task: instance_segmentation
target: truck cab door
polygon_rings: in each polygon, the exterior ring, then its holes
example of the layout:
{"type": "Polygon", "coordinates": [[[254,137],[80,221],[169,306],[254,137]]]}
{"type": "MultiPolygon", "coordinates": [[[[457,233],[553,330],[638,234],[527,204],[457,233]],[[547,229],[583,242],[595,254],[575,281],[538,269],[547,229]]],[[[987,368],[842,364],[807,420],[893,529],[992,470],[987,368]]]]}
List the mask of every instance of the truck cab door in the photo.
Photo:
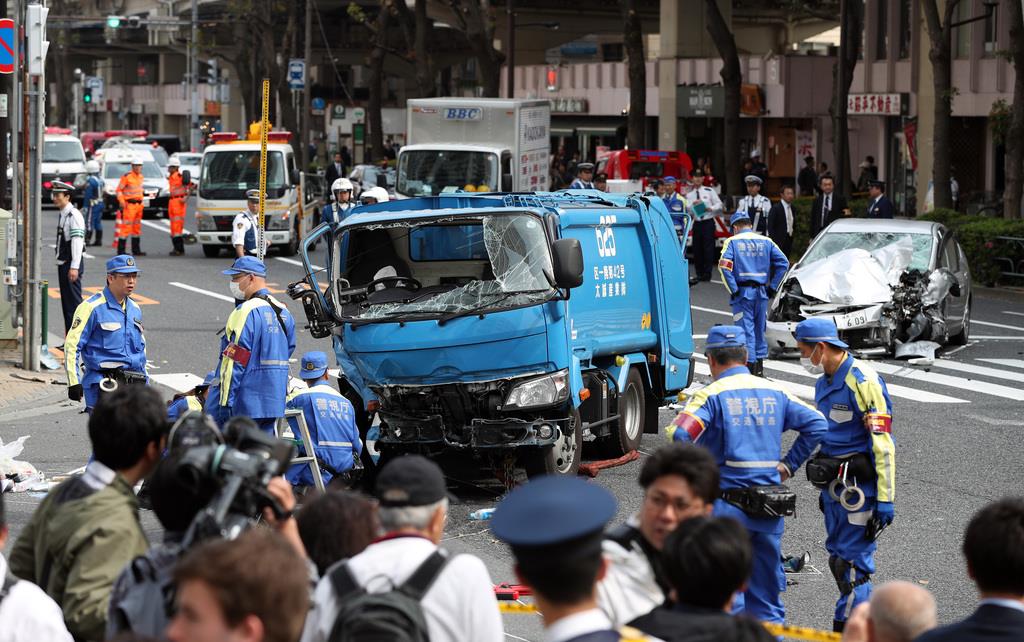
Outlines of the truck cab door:
{"type": "MultiPolygon", "coordinates": [[[[664,299],[665,318],[668,326],[666,334],[667,350],[663,362],[665,386],[667,390],[679,390],[688,386],[692,381],[693,360],[692,355],[694,348],[689,286],[689,266],[683,245],[678,242],[675,229],[668,219],[655,215],[650,221],[657,227],[658,255],[661,265],[664,299]]],[[[688,228],[692,226],[692,218],[688,218],[688,228]]]]}
{"type": "Polygon", "coordinates": [[[513,184],[514,177],[512,172],[511,161],[511,153],[506,151],[502,153],[501,160],[501,171],[500,182],[498,190],[502,192],[512,192],[516,190],[513,184]]]}

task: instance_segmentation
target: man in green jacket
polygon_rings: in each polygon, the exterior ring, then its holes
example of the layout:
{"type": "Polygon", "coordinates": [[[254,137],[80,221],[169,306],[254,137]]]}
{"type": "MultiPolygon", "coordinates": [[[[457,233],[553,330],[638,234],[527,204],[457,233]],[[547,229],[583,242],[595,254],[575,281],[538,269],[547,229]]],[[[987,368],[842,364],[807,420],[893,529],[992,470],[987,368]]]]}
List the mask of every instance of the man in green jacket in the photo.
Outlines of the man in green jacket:
{"type": "Polygon", "coordinates": [[[127,563],[148,550],[149,544],[139,521],[138,503],[132,487],[153,470],[164,448],[168,426],[165,405],[157,392],[148,387],[122,385],[119,389],[101,398],[90,417],[88,427],[94,457],[83,474],[63,482],[51,491],[37,509],[18,539],[10,556],[10,569],[15,575],[38,585],[61,606],[69,632],[79,641],[103,640],[110,595],[114,581],[127,563]]]}

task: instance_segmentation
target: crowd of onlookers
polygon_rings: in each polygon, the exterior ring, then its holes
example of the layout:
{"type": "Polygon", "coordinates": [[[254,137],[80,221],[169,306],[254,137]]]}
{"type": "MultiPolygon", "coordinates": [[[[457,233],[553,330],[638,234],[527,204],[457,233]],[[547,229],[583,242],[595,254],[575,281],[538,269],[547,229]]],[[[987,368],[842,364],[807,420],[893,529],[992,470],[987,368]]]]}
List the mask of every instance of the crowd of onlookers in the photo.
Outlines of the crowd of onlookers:
{"type": "MultiPolygon", "coordinates": [[[[265,492],[278,505],[242,533],[183,546],[190,525],[215,497],[217,485],[181,475],[180,452],[166,454],[168,429],[163,401],[153,389],[130,387],[103,397],[87,424],[94,455],[85,472],[60,483],[47,495],[11,547],[0,496],[0,564],[0,642],[122,640],[314,642],[333,640],[405,640],[497,642],[506,638],[492,580],[483,562],[473,555],[447,553],[441,545],[449,510],[449,496],[441,469],[425,456],[402,456],[387,463],[376,477],[371,498],[353,491],[331,491],[308,499],[299,509],[284,478],[272,478],[265,492]],[[165,530],[162,543],[149,542],[141,524],[135,487],[145,479],[153,511],[165,530]]],[[[492,525],[495,537],[509,546],[519,581],[531,589],[549,640],[573,640],[569,633],[628,625],[640,631],[628,636],[669,641],[774,639],[760,623],[731,613],[731,604],[751,576],[752,553],[748,533],[738,522],[711,514],[719,492],[719,472],[708,451],[691,445],[671,444],[654,451],[640,466],[641,505],[623,525],[608,526],[616,511],[615,499],[600,485],[577,478],[550,477],[525,483],[499,502],[492,525]]],[[[899,580],[883,584],[851,615],[842,639],[878,642],[1024,639],[1024,498],[1008,498],[986,505],[969,521],[962,544],[967,573],[980,591],[981,604],[967,620],[937,629],[935,600],[924,587],[899,580]]]]}

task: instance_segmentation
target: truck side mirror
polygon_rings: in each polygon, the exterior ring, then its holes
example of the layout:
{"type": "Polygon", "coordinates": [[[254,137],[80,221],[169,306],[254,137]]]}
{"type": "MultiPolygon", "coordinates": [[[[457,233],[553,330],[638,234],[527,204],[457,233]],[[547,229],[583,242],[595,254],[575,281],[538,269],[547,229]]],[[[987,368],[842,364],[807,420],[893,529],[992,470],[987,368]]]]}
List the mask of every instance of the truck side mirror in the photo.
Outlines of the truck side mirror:
{"type": "Polygon", "coordinates": [[[575,238],[562,238],[556,240],[552,243],[553,267],[555,285],[561,288],[570,289],[580,286],[583,282],[584,261],[580,241],[575,238]]]}

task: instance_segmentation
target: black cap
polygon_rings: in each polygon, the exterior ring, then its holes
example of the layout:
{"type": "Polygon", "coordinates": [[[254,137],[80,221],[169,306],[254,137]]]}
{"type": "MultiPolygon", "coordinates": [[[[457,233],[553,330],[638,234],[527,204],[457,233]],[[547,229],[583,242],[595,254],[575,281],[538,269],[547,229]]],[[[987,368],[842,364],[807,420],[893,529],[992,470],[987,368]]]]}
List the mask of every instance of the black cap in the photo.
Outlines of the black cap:
{"type": "Polygon", "coordinates": [[[814,156],[812,155],[808,155],[804,157],[804,161],[807,162],[813,162],[814,160],[814,156]]]}
{"type": "Polygon", "coordinates": [[[869,187],[874,187],[879,189],[884,192],[886,188],[886,184],[885,181],[877,180],[873,180],[868,183],[869,187]]]}
{"type": "Polygon", "coordinates": [[[692,171],[691,175],[691,179],[694,178],[702,178],[703,176],[703,172],[700,168],[696,168],[692,171]]]}
{"type": "Polygon", "coordinates": [[[607,181],[608,177],[606,173],[602,172],[599,173],[594,177],[595,182],[600,181],[607,181]]]}
{"type": "Polygon", "coordinates": [[[439,466],[429,459],[420,455],[404,455],[388,462],[379,473],[376,481],[375,494],[382,507],[426,506],[435,503],[447,496],[444,476],[439,466]]]}

